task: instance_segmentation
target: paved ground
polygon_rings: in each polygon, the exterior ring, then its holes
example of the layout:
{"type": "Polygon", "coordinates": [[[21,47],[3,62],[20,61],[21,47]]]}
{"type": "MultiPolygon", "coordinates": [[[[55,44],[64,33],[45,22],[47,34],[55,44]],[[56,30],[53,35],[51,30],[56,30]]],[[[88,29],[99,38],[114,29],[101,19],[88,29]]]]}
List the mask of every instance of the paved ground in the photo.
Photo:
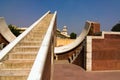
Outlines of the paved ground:
{"type": "Polygon", "coordinates": [[[54,80],[120,80],[120,71],[108,72],[87,72],[80,67],[76,65],[72,64],[54,64],[54,80]]]}

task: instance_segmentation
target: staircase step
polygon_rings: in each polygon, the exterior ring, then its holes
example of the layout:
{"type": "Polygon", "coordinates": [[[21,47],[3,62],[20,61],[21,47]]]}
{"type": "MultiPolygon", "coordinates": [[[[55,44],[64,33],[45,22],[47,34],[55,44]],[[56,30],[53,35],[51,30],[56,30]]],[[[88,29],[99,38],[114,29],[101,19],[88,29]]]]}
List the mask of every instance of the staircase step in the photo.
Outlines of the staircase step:
{"type": "Polygon", "coordinates": [[[18,59],[19,60],[14,59],[16,60],[11,60],[5,61],[0,64],[0,69],[22,69],[31,68],[34,62],[34,60],[26,59],[22,60],[18,59]]]}
{"type": "MultiPolygon", "coordinates": [[[[30,33],[38,34],[39,33],[45,33],[44,30],[38,29],[34,30],[30,33]]],[[[46,27],[45,31],[47,29],[46,27]]]]}
{"type": "Polygon", "coordinates": [[[44,37],[42,36],[40,37],[35,37],[37,38],[32,37],[28,38],[25,38],[24,41],[42,41],[44,37]]]}
{"type": "Polygon", "coordinates": [[[20,69],[16,70],[18,69],[13,69],[11,70],[7,69],[5,70],[0,70],[0,80],[27,80],[28,75],[30,71],[31,70],[26,70],[20,69]]]}
{"type": "Polygon", "coordinates": [[[23,76],[0,76],[0,80],[27,80],[27,76],[21,75],[23,76]]]}
{"type": "Polygon", "coordinates": [[[38,51],[40,47],[38,46],[22,46],[15,48],[15,51],[20,52],[29,52],[27,51],[31,52],[38,51]]]}
{"type": "Polygon", "coordinates": [[[19,46],[39,46],[41,42],[42,41],[26,41],[19,43],[19,46]]]}
{"type": "Polygon", "coordinates": [[[30,70],[31,69],[2,69],[4,70],[0,70],[0,76],[24,76],[22,75],[27,76],[29,74],[30,70]]]}
{"type": "Polygon", "coordinates": [[[35,59],[35,58],[37,54],[38,53],[14,53],[9,55],[9,59],[35,59]]]}
{"type": "Polygon", "coordinates": [[[41,34],[45,32],[44,31],[40,33],[39,32],[36,34],[31,34],[28,36],[32,37],[30,36],[36,37],[40,37],[44,34],[41,34]]]}

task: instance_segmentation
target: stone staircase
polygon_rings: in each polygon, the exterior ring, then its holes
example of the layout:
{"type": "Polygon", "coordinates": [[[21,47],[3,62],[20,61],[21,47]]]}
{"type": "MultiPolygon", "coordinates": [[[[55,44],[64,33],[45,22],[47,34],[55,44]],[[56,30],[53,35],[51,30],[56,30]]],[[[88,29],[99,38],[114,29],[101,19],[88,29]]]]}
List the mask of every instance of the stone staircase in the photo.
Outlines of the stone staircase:
{"type": "Polygon", "coordinates": [[[39,22],[31,31],[31,32],[27,34],[28,35],[23,38],[25,39],[23,39],[8,53],[3,61],[0,62],[0,80],[27,80],[27,78],[31,69],[33,64],[36,57],[41,44],[46,33],[51,20],[53,16],[53,14],[47,14],[49,15],[45,16],[45,18],[41,19],[43,20],[39,22]]]}

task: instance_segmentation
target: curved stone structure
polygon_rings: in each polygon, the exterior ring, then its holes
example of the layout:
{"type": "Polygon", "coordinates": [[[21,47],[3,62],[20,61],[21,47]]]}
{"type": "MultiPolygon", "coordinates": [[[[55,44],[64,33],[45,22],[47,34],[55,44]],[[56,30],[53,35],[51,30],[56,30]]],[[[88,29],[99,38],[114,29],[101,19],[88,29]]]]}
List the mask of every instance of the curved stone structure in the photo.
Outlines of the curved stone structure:
{"type": "Polygon", "coordinates": [[[76,40],[70,44],[60,47],[56,47],[55,50],[55,54],[61,54],[69,51],[75,48],[81,43],[82,43],[85,38],[89,32],[90,31],[91,23],[95,23],[94,22],[88,21],[85,23],[85,26],[82,32],[76,40]]]}
{"type": "Polygon", "coordinates": [[[7,25],[5,19],[2,17],[0,17],[0,33],[5,39],[6,40],[9,42],[12,42],[16,37],[10,30],[7,25]]]}

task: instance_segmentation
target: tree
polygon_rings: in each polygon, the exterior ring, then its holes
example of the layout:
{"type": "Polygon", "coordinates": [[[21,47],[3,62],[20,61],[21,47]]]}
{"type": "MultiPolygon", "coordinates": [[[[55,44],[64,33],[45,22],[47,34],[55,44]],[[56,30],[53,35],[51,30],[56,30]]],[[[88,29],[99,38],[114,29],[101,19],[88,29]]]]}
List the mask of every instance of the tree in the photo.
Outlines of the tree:
{"type": "Polygon", "coordinates": [[[72,32],[70,35],[71,40],[72,39],[76,39],[77,35],[76,33],[72,32]]]}
{"type": "Polygon", "coordinates": [[[118,23],[114,26],[113,27],[111,30],[112,31],[120,32],[120,22],[118,23]]]}
{"type": "Polygon", "coordinates": [[[21,34],[19,30],[17,29],[18,28],[14,26],[10,24],[9,26],[8,24],[8,26],[11,31],[16,37],[21,34]]]}

